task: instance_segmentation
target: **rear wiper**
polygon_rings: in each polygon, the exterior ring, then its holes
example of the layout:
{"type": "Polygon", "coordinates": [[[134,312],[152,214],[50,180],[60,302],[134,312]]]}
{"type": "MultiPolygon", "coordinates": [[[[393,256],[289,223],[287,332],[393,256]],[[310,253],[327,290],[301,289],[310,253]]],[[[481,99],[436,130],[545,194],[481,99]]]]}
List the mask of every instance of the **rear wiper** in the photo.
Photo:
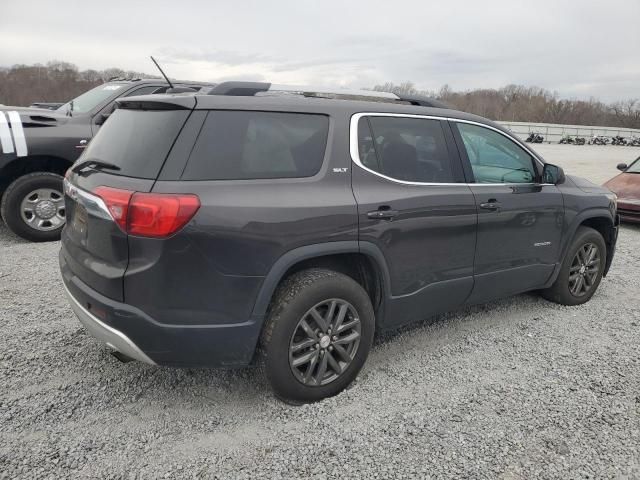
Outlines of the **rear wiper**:
{"type": "Polygon", "coordinates": [[[97,160],[86,160],[73,167],[72,168],[72,172],[77,173],[84,168],[88,167],[92,167],[98,169],[104,169],[118,171],[122,168],[114,164],[97,160]]]}

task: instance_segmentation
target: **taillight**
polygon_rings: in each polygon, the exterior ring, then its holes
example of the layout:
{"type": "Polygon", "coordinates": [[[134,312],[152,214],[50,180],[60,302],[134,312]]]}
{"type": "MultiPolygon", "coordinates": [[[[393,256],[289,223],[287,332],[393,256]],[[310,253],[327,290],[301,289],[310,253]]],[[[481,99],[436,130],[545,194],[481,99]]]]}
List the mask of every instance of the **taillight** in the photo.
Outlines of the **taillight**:
{"type": "Polygon", "coordinates": [[[94,191],[104,202],[110,214],[114,220],[120,227],[123,231],[127,232],[127,217],[130,200],[134,192],[103,186],[99,186],[94,191]]]}
{"type": "Polygon", "coordinates": [[[197,196],[192,194],[175,194],[143,193],[101,186],[93,190],[104,202],[112,217],[124,232],[133,235],[157,238],[167,237],[177,232],[188,223],[200,207],[200,202],[197,196]]]}
{"type": "Polygon", "coordinates": [[[188,223],[200,207],[200,203],[197,195],[187,194],[169,194],[135,193],[130,201],[128,225],[128,234],[151,237],[166,237],[178,231],[188,223]]]}

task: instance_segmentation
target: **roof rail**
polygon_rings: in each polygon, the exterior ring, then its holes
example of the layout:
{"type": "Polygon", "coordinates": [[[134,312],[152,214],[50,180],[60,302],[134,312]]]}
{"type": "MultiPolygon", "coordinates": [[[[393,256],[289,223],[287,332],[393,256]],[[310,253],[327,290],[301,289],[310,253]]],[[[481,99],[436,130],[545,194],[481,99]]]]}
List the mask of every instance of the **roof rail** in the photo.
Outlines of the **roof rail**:
{"type": "Polygon", "coordinates": [[[282,85],[263,82],[227,81],[216,85],[207,94],[212,95],[241,96],[253,96],[259,93],[270,92],[283,92],[311,96],[333,95],[353,97],[366,97],[386,100],[391,101],[406,102],[418,106],[449,109],[449,106],[439,101],[428,97],[415,95],[400,95],[388,92],[365,90],[333,88],[329,87],[305,86],[282,85]]]}
{"type": "Polygon", "coordinates": [[[270,83],[260,82],[232,81],[228,81],[217,84],[207,93],[210,95],[246,96],[254,96],[256,93],[268,91],[271,85],[270,83]]]}
{"type": "Polygon", "coordinates": [[[347,96],[352,96],[382,98],[393,100],[399,100],[398,96],[392,93],[363,90],[345,89],[326,87],[282,85],[260,82],[226,81],[217,85],[209,91],[209,95],[249,96],[253,96],[258,93],[267,92],[283,92],[300,94],[308,96],[316,95],[329,94],[347,96]]]}
{"type": "Polygon", "coordinates": [[[142,80],[141,78],[133,77],[127,77],[113,76],[115,77],[111,77],[106,80],[107,82],[116,81],[129,81],[134,82],[142,80]]]}
{"type": "Polygon", "coordinates": [[[444,103],[429,97],[417,95],[402,95],[404,96],[399,96],[399,100],[407,102],[413,105],[425,107],[439,108],[450,109],[451,107],[444,103]]]}
{"type": "Polygon", "coordinates": [[[387,92],[355,89],[349,89],[330,87],[306,86],[280,85],[276,85],[272,84],[269,90],[270,91],[297,93],[310,96],[326,94],[348,96],[366,97],[379,98],[393,100],[398,100],[399,97],[395,94],[387,92]]]}

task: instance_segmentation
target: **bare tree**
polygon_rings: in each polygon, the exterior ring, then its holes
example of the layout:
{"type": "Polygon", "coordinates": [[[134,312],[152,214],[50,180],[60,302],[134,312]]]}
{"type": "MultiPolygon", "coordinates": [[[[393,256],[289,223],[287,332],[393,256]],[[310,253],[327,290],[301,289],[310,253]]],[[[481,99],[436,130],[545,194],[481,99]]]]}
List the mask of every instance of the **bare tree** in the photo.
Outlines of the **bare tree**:
{"type": "Polygon", "coordinates": [[[620,126],[631,127],[640,123],[640,103],[638,99],[630,99],[628,100],[620,101],[615,103],[611,106],[614,116],[622,124],[620,126]]]}
{"type": "Polygon", "coordinates": [[[407,81],[399,85],[389,82],[374,86],[374,90],[408,94],[420,94],[435,97],[458,109],[490,118],[494,120],[586,125],[595,125],[634,128],[640,128],[640,99],[630,99],[607,105],[593,98],[587,101],[579,100],[560,99],[558,94],[536,86],[508,85],[499,89],[479,89],[460,92],[454,91],[449,85],[445,85],[436,93],[418,89],[413,82],[407,81]]]}
{"type": "Polygon", "coordinates": [[[102,83],[112,77],[147,78],[151,76],[136,72],[126,72],[121,69],[112,68],[102,71],[90,70],[80,71],[76,65],[67,62],[54,60],[49,62],[45,65],[40,64],[28,65],[15,65],[9,68],[0,68],[0,104],[22,106],[29,105],[34,102],[65,102],[102,83]]]}

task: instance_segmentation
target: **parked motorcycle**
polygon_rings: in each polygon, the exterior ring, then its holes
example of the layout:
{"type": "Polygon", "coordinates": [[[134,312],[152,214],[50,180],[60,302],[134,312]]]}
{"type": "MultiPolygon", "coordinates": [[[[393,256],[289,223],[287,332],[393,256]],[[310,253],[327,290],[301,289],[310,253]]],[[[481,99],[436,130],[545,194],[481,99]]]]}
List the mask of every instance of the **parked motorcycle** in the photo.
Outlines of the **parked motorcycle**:
{"type": "Polygon", "coordinates": [[[627,145],[630,146],[639,146],[640,148],[640,137],[632,136],[627,139],[627,145]]]}
{"type": "Polygon", "coordinates": [[[611,141],[612,140],[608,137],[600,135],[593,135],[593,137],[589,140],[588,144],[591,145],[608,145],[611,141]]]}
{"type": "Polygon", "coordinates": [[[566,136],[563,136],[559,143],[562,144],[583,145],[586,143],[586,139],[582,137],[576,136],[564,135],[566,136]]]}
{"type": "Polygon", "coordinates": [[[544,137],[540,134],[536,132],[531,132],[529,136],[527,137],[526,142],[531,143],[541,143],[544,141],[544,137]]]}
{"type": "Polygon", "coordinates": [[[628,143],[627,139],[626,138],[619,135],[612,137],[611,142],[612,145],[627,145],[628,143]]]}

